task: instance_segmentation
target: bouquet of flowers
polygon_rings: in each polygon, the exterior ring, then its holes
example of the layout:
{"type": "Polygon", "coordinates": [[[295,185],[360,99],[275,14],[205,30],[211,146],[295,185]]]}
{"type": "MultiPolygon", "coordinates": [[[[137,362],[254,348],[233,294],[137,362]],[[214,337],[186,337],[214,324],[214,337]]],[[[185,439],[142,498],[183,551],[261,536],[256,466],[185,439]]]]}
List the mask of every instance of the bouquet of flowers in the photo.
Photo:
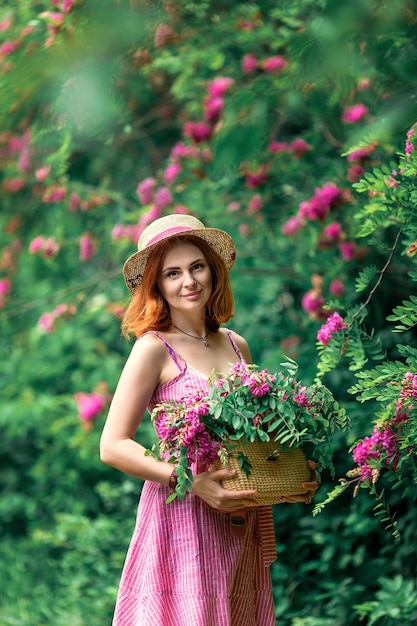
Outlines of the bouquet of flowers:
{"type": "MultiPolygon", "coordinates": [[[[181,402],[169,402],[158,405],[151,414],[159,442],[149,451],[156,458],[171,462],[177,466],[178,479],[176,492],[167,499],[182,498],[191,490],[193,478],[191,468],[193,464],[207,469],[219,460],[226,465],[240,442],[246,443],[275,441],[280,450],[309,445],[309,453],[318,465],[318,471],[328,467],[334,475],[332,459],[333,451],[330,436],[337,429],[346,429],[349,423],[344,409],[340,407],[327,387],[318,382],[308,387],[304,386],[296,379],[297,364],[288,358],[280,372],[272,373],[255,365],[242,362],[236,362],[220,380],[209,379],[211,390],[184,397],[181,402]]],[[[251,464],[241,446],[237,454],[239,465],[247,476],[251,474],[251,464]]]]}

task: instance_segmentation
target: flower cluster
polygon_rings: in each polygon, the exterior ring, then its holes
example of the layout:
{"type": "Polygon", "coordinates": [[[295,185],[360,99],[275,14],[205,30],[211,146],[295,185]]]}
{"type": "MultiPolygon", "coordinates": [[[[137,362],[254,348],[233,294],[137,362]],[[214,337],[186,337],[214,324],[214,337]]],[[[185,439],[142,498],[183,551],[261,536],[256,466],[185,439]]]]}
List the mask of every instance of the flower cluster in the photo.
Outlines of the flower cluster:
{"type": "Polygon", "coordinates": [[[405,425],[414,407],[417,396],[417,373],[407,372],[402,380],[399,398],[393,404],[388,417],[376,422],[372,434],[355,445],[352,454],[357,467],[349,472],[348,476],[356,478],[361,482],[375,483],[384,467],[396,471],[403,451],[409,452],[409,447],[404,445],[405,425]]]}
{"type": "Polygon", "coordinates": [[[347,326],[342,317],[336,312],[333,312],[328,318],[324,324],[322,325],[317,334],[317,341],[326,347],[334,334],[335,333],[347,328],[347,326]]]}
{"type": "MultiPolygon", "coordinates": [[[[191,488],[192,476],[191,466],[195,464],[200,468],[209,468],[218,458],[226,462],[237,441],[249,442],[275,440],[283,447],[310,444],[313,448],[312,454],[320,469],[326,467],[332,468],[332,449],[329,436],[336,428],[345,428],[348,422],[345,413],[335,402],[329,390],[319,383],[308,387],[304,386],[294,377],[298,366],[289,359],[278,374],[243,362],[236,362],[221,379],[215,380],[211,377],[209,393],[201,392],[184,397],[181,402],[169,402],[158,405],[151,414],[159,442],[149,452],[157,458],[176,464],[179,477],[177,492],[173,496],[184,497],[191,488]]],[[[240,452],[240,464],[248,474],[250,470],[244,454],[240,452]]]]}

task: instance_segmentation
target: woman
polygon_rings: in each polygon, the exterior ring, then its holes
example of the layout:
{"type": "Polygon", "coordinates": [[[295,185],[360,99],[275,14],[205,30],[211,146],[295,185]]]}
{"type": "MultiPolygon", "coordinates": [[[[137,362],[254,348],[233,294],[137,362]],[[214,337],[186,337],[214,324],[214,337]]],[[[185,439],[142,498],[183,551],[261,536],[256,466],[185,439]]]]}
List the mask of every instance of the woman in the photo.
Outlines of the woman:
{"type": "MultiPolygon", "coordinates": [[[[161,401],[182,399],[186,394],[208,389],[208,378],[212,372],[224,372],[237,360],[252,361],[248,345],[242,337],[219,326],[233,316],[233,302],[228,274],[235,257],[235,247],[229,235],[222,231],[206,227],[193,216],[177,214],[157,219],[143,231],[138,244],[138,251],[127,260],[124,267],[125,281],[133,296],[124,316],[122,327],[125,335],[134,334],[138,337],[121,375],[101,438],[101,459],[108,464],[145,481],[139,503],[136,526],[124,566],[113,622],[113,626],[275,626],[275,620],[269,566],[275,558],[274,532],[271,507],[252,507],[255,491],[227,491],[220,482],[234,472],[228,469],[212,471],[206,468],[193,468],[194,480],[191,493],[181,502],[178,498],[166,505],[167,496],[175,489],[177,476],[171,464],[155,460],[134,438],[146,409],[151,411],[161,401]]],[[[312,480],[299,486],[308,493],[287,498],[289,502],[310,502],[318,486],[314,474],[315,465],[311,464],[312,480]]]]}

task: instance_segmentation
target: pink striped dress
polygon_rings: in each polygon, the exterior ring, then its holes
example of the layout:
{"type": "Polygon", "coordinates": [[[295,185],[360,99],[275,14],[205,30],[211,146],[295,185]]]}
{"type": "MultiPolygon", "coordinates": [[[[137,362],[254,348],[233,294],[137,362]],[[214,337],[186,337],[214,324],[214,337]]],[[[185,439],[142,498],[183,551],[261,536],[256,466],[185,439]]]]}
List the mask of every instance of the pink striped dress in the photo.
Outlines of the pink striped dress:
{"type": "MultiPolygon", "coordinates": [[[[237,538],[230,530],[229,515],[215,511],[193,494],[188,494],[182,502],[178,498],[166,505],[169,487],[145,480],[139,502],[136,525],[123,569],[112,626],[276,626],[269,565],[276,559],[274,531],[271,507],[261,507],[246,511],[246,534],[237,538]]],[[[182,399],[186,394],[208,389],[207,378],[185,362],[162,336],[158,334],[180,370],[176,377],[156,389],[149,407],[150,412],[161,401],[182,399]]],[[[230,333],[226,330],[238,357],[242,356],[230,333]]]]}

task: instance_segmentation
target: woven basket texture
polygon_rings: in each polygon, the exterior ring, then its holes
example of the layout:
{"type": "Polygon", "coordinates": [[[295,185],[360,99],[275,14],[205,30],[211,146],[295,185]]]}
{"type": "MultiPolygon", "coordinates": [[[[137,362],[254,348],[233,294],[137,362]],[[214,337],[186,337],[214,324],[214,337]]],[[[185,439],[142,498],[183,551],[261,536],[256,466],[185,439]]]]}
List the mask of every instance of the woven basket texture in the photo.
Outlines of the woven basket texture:
{"type": "Polygon", "coordinates": [[[215,468],[220,469],[224,467],[233,468],[236,472],[232,478],[223,480],[222,484],[225,489],[238,490],[255,489],[257,493],[255,500],[258,505],[269,505],[281,503],[283,496],[294,495],[305,493],[299,485],[303,482],[311,480],[311,473],[307,465],[307,459],[299,447],[288,448],[284,452],[276,441],[262,442],[256,441],[252,443],[234,442],[238,445],[230,456],[228,466],[223,465],[220,460],[215,462],[215,468]],[[239,466],[238,457],[239,450],[247,456],[253,468],[248,478],[239,466]]]}

